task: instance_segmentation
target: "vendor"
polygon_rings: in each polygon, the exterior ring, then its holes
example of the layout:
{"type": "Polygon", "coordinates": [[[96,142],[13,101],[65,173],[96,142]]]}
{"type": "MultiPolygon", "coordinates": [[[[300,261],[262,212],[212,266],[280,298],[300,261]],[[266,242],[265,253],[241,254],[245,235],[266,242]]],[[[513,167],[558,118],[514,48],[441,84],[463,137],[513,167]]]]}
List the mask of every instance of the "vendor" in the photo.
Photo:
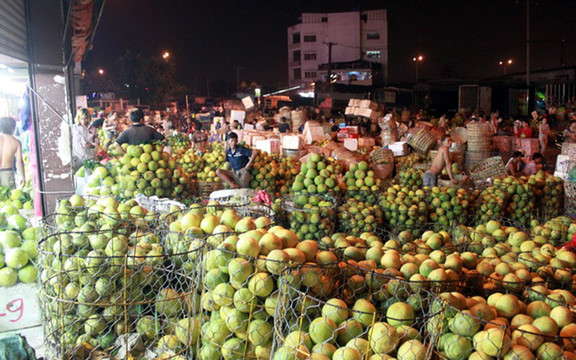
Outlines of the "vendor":
{"type": "Polygon", "coordinates": [[[543,161],[544,159],[542,154],[540,153],[534,153],[531,160],[525,166],[523,171],[524,175],[528,176],[535,175],[538,171],[542,169],[543,165],[543,161]]]}
{"type": "Polygon", "coordinates": [[[517,176],[521,175],[523,171],[525,166],[525,162],[522,160],[523,154],[519,151],[515,151],[505,166],[505,170],[507,174],[513,176],[517,176]]]}
{"type": "Polygon", "coordinates": [[[564,137],[564,142],[569,143],[576,143],[576,121],[574,120],[570,122],[569,126],[565,129],[563,133],[564,137]]]}
{"type": "Polygon", "coordinates": [[[222,181],[227,183],[232,189],[243,188],[247,188],[250,182],[251,178],[250,170],[253,162],[256,156],[256,152],[238,144],[238,137],[236,133],[230,132],[227,136],[227,140],[226,159],[230,164],[232,171],[221,169],[216,170],[216,174],[222,181]]]}
{"type": "Polygon", "coordinates": [[[282,118],[281,116],[281,123],[278,128],[280,134],[281,133],[286,133],[290,131],[290,126],[287,121],[287,118],[283,116],[282,118]]]}
{"type": "Polygon", "coordinates": [[[514,124],[514,134],[516,137],[523,138],[531,138],[533,134],[533,131],[526,120],[516,120],[514,124]]]}
{"type": "Polygon", "coordinates": [[[335,123],[334,119],[330,119],[329,122],[331,126],[330,129],[330,136],[332,141],[338,142],[338,138],[339,126],[335,124],[335,123]]]}
{"type": "Polygon", "coordinates": [[[151,142],[157,140],[163,140],[164,136],[154,129],[143,124],[143,120],[144,116],[142,110],[136,109],[130,113],[130,119],[133,124],[132,126],[121,133],[116,140],[116,147],[120,153],[124,153],[124,150],[119,146],[125,143],[129,145],[138,145],[151,142]]]}
{"type": "Polygon", "coordinates": [[[193,148],[196,152],[201,154],[205,152],[208,144],[208,134],[203,130],[202,125],[201,123],[192,136],[192,140],[193,148]]]}
{"type": "Polygon", "coordinates": [[[459,182],[454,177],[452,170],[452,165],[451,160],[449,154],[449,149],[452,143],[451,138],[449,135],[442,136],[441,145],[436,156],[433,161],[431,167],[428,171],[424,173],[423,178],[423,186],[433,187],[437,185],[437,178],[441,173],[444,168],[453,184],[457,184],[459,182]]]}

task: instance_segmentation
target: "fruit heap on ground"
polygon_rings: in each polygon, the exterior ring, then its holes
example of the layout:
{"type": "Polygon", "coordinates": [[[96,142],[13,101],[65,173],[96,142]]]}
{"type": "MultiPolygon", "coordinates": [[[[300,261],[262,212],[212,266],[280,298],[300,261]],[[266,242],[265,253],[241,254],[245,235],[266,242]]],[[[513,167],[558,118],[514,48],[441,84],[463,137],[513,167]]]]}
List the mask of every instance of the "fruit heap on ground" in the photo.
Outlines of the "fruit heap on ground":
{"type": "Polygon", "coordinates": [[[533,186],[536,196],[540,218],[547,220],[561,215],[563,210],[564,193],[563,192],[563,180],[541,170],[537,174],[530,176],[528,183],[533,186]]]}
{"type": "Polygon", "coordinates": [[[191,195],[190,181],[187,175],[177,164],[176,160],[171,157],[169,153],[163,151],[163,145],[158,145],[147,144],[145,145],[130,145],[126,147],[126,153],[119,159],[121,167],[118,171],[118,183],[120,186],[120,192],[119,196],[124,199],[131,199],[137,194],[141,193],[147,196],[157,196],[161,198],[165,197],[178,199],[183,198],[189,198],[191,195]]]}
{"type": "Polygon", "coordinates": [[[532,234],[535,236],[542,236],[548,239],[553,245],[557,246],[565,244],[571,241],[576,231],[576,221],[566,216],[560,216],[549,220],[542,224],[535,220],[531,222],[532,234]]]}
{"type": "Polygon", "coordinates": [[[380,207],[380,205],[369,202],[360,201],[354,198],[348,198],[346,202],[338,207],[338,212],[339,230],[350,235],[358,236],[364,232],[374,232],[378,229],[381,229],[383,224],[383,213],[380,207]]]}
{"type": "Polygon", "coordinates": [[[414,165],[428,162],[428,159],[426,155],[418,153],[412,153],[406,156],[395,157],[395,167],[400,170],[405,169],[412,168],[414,165]]]}
{"type": "Polygon", "coordinates": [[[178,164],[186,173],[190,179],[197,179],[197,175],[204,169],[205,165],[202,156],[198,154],[192,149],[188,149],[185,153],[181,155],[176,158],[178,164]]]}
{"type": "Polygon", "coordinates": [[[115,355],[127,347],[115,341],[126,334],[139,337],[140,345],[130,350],[126,357],[142,358],[147,351],[153,351],[160,359],[195,345],[198,339],[199,327],[192,308],[196,304],[189,290],[194,287],[192,280],[187,274],[177,271],[171,257],[164,252],[159,230],[158,218],[137,205],[133,200],[120,204],[112,197],[89,201],[75,195],[58,203],[57,214],[47,229],[49,235],[40,242],[41,286],[41,297],[45,321],[44,333],[48,344],[55,345],[58,353],[68,353],[78,346],[85,346],[89,350],[105,350],[107,354],[115,355]]]}
{"type": "Polygon", "coordinates": [[[32,189],[28,187],[21,189],[17,188],[5,187],[0,186],[0,207],[12,206],[19,210],[24,209],[26,210],[33,209],[33,202],[31,193],[32,189]]]}
{"type": "Polygon", "coordinates": [[[21,215],[16,207],[12,206],[4,206],[0,211],[0,287],[6,287],[14,285],[18,282],[27,283],[35,283],[36,281],[38,272],[35,265],[35,261],[38,255],[37,246],[39,229],[31,226],[29,222],[21,215]]]}
{"type": "Polygon", "coordinates": [[[346,197],[356,199],[354,200],[361,201],[373,205],[377,204],[381,185],[381,179],[375,177],[374,172],[366,161],[362,161],[351,165],[349,170],[345,173],[343,181],[345,182],[346,190],[346,197]]]}
{"type": "Polygon", "coordinates": [[[507,206],[506,216],[518,225],[525,228],[529,226],[530,222],[535,215],[536,205],[535,193],[533,187],[528,182],[528,178],[523,176],[518,178],[510,176],[502,179],[494,179],[494,186],[508,193],[510,197],[507,206]]]}
{"type": "Polygon", "coordinates": [[[337,170],[335,166],[329,163],[323,155],[317,153],[313,153],[309,157],[306,162],[301,165],[300,172],[295,178],[292,188],[292,192],[300,192],[304,191],[313,194],[321,194],[325,193],[340,194],[342,190],[338,183],[337,170]]]}
{"type": "Polygon", "coordinates": [[[191,144],[190,138],[185,134],[180,133],[167,137],[165,140],[165,145],[171,147],[171,153],[175,156],[181,155],[185,153],[190,148],[191,144]]]}
{"type": "Polygon", "coordinates": [[[119,159],[114,159],[104,165],[97,165],[92,171],[87,180],[84,190],[85,193],[89,195],[104,196],[108,196],[113,195],[118,196],[120,193],[120,188],[118,182],[118,171],[120,164],[119,159]]]}
{"type": "Polygon", "coordinates": [[[252,177],[250,183],[250,188],[258,190],[266,190],[270,195],[287,194],[294,178],[298,175],[300,163],[291,157],[285,157],[278,155],[271,155],[265,152],[254,150],[252,151],[257,151],[257,155],[252,166],[251,173],[252,177]]]}
{"type": "Polygon", "coordinates": [[[397,180],[400,185],[404,187],[412,187],[414,186],[419,187],[423,187],[423,171],[418,169],[411,168],[407,168],[398,172],[397,180]]]}
{"type": "MultiPolygon", "coordinates": [[[[464,172],[460,164],[456,163],[452,163],[451,168],[453,175],[463,175],[464,173],[464,172]]],[[[448,173],[445,167],[442,170],[441,175],[444,176],[448,176],[448,173]]]]}
{"type": "Polygon", "coordinates": [[[430,203],[428,209],[431,222],[435,223],[435,229],[438,230],[447,228],[451,228],[455,224],[466,224],[468,220],[468,211],[470,198],[468,193],[465,189],[447,188],[443,187],[443,188],[434,187],[429,190],[428,198],[430,203]]]}
{"type": "Polygon", "coordinates": [[[427,291],[413,284],[376,272],[366,271],[344,262],[337,268],[306,266],[286,272],[283,278],[278,300],[278,309],[282,309],[282,315],[276,319],[275,328],[278,338],[275,344],[273,360],[293,358],[303,359],[308,358],[345,360],[343,359],[388,359],[395,358],[404,360],[411,359],[423,360],[431,357],[434,349],[434,332],[426,331],[425,321],[433,310],[433,296],[427,291]]]}
{"type": "Polygon", "coordinates": [[[384,217],[384,223],[393,231],[398,233],[404,230],[410,229],[414,231],[416,235],[421,235],[418,232],[421,225],[428,223],[428,206],[426,202],[426,195],[424,190],[413,187],[402,187],[399,185],[393,185],[386,190],[381,196],[380,205],[383,211],[384,217]]]}
{"type": "Polygon", "coordinates": [[[326,236],[329,236],[335,232],[336,222],[336,202],[334,198],[327,194],[295,193],[284,197],[284,207],[287,213],[288,221],[290,229],[297,233],[299,239],[316,240],[326,236]]]}
{"type": "Polygon", "coordinates": [[[197,177],[200,182],[222,182],[216,175],[216,169],[227,169],[230,167],[226,161],[226,156],[222,145],[218,145],[218,143],[213,143],[211,151],[204,153],[202,157],[204,166],[203,170],[197,174],[197,177]]]}
{"type": "Polygon", "coordinates": [[[483,190],[479,195],[474,202],[475,224],[480,224],[485,223],[493,219],[504,219],[507,206],[507,199],[510,195],[508,193],[497,187],[492,186],[483,190]]]}

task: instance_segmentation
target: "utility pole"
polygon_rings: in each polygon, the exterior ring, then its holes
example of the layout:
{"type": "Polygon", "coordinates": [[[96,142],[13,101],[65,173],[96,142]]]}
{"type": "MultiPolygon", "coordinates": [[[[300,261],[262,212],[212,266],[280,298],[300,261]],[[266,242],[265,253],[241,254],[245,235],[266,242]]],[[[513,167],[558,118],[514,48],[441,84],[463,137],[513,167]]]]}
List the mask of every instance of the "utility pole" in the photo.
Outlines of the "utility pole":
{"type": "Polygon", "coordinates": [[[530,0],[526,0],[526,84],[529,89],[530,83],[530,0]]]}
{"type": "Polygon", "coordinates": [[[332,64],[332,46],[336,44],[332,42],[329,42],[327,43],[328,47],[328,66],[327,73],[328,83],[331,90],[331,84],[332,64]]]}
{"type": "Polygon", "coordinates": [[[565,66],[564,58],[565,52],[565,44],[566,40],[564,39],[562,39],[561,44],[561,49],[560,47],[561,52],[560,57],[560,66],[563,67],[565,66]]]}
{"type": "Polygon", "coordinates": [[[236,68],[236,91],[239,91],[240,79],[240,65],[236,65],[235,70],[236,68]]]}

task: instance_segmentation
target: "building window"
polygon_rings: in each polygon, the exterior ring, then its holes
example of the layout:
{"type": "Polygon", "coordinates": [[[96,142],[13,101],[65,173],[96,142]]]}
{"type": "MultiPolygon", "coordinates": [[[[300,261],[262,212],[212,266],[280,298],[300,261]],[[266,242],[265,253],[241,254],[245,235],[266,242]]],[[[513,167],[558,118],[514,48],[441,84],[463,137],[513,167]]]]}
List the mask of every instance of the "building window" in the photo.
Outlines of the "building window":
{"type": "Polygon", "coordinates": [[[298,62],[301,61],[301,51],[299,50],[293,52],[293,57],[292,61],[294,62],[298,62]]]}
{"type": "Polygon", "coordinates": [[[367,33],[367,39],[370,40],[376,40],[380,39],[380,33],[378,32],[371,32],[367,33]]]}
{"type": "Polygon", "coordinates": [[[326,23],[328,22],[328,17],[322,17],[321,22],[326,23]]]}
{"type": "Polygon", "coordinates": [[[316,35],[304,35],[304,42],[316,42],[316,35]]]}
{"type": "Polygon", "coordinates": [[[317,77],[317,72],[305,72],[304,75],[306,79],[313,79],[317,77]]]}
{"type": "Polygon", "coordinates": [[[361,14],[361,20],[366,23],[368,19],[367,14],[361,14]]]}
{"type": "Polygon", "coordinates": [[[293,70],[293,78],[296,80],[300,80],[302,77],[301,68],[296,68],[294,69],[293,70]]]}
{"type": "Polygon", "coordinates": [[[374,59],[380,58],[381,55],[381,51],[379,50],[371,50],[373,51],[368,51],[366,52],[367,58],[374,59]]]}
{"type": "Polygon", "coordinates": [[[294,33],[292,37],[292,43],[295,44],[299,44],[300,42],[300,33],[294,33]]]}
{"type": "Polygon", "coordinates": [[[304,60],[309,61],[316,60],[317,58],[316,53],[305,53],[304,56],[304,60]]]}

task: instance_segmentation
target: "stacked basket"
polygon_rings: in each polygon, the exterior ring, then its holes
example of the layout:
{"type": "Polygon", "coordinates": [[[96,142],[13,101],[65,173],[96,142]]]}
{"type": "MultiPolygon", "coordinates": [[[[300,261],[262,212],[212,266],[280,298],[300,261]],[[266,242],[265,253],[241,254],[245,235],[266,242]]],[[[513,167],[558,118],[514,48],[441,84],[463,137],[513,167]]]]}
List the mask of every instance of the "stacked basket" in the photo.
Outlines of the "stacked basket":
{"type": "Polygon", "coordinates": [[[468,126],[466,159],[466,167],[468,170],[489,157],[491,152],[491,134],[489,124],[485,123],[470,123],[468,126]]]}

